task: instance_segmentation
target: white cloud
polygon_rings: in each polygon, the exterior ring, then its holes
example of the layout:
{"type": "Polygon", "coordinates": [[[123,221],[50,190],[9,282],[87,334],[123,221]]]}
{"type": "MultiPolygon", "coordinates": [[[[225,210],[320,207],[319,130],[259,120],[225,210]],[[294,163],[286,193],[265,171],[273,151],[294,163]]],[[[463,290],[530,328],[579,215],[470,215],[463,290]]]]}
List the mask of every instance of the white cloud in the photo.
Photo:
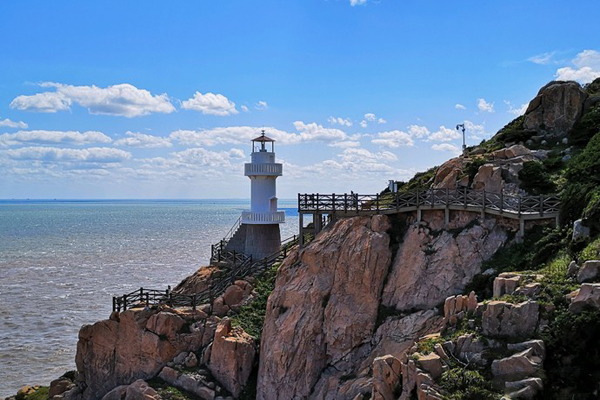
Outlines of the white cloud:
{"type": "Polygon", "coordinates": [[[182,102],[182,108],[188,110],[193,110],[201,112],[204,114],[222,116],[226,116],[239,113],[235,107],[235,103],[229,100],[228,98],[221,94],[216,94],[209,92],[205,94],[196,91],[194,97],[182,102]]]}
{"type": "Polygon", "coordinates": [[[268,103],[265,101],[258,101],[255,106],[255,109],[260,110],[265,110],[269,108],[268,103]]]}
{"type": "Polygon", "coordinates": [[[443,143],[439,144],[433,144],[431,148],[436,151],[450,152],[454,154],[460,154],[460,150],[457,146],[447,143],[443,143]]]}
{"type": "Polygon", "coordinates": [[[93,143],[109,143],[113,140],[108,136],[101,132],[93,131],[77,132],[79,131],[57,131],[35,130],[29,131],[19,131],[15,133],[7,133],[0,135],[0,145],[8,146],[26,143],[57,144],[57,143],[83,145],[93,143]]]}
{"type": "Polygon", "coordinates": [[[10,104],[10,108],[14,109],[48,113],[54,113],[58,111],[65,111],[69,110],[72,103],[71,99],[67,98],[64,94],[56,92],[45,92],[32,95],[21,95],[15,98],[10,104]]]}
{"type": "Polygon", "coordinates": [[[158,148],[171,147],[172,144],[169,138],[160,137],[141,133],[127,131],[129,132],[126,132],[127,138],[123,138],[115,141],[113,145],[119,146],[123,146],[143,148],[158,148]]]}
{"type": "Polygon", "coordinates": [[[455,109],[460,110],[465,110],[466,108],[465,106],[459,103],[455,104],[455,109]]]}
{"type": "Polygon", "coordinates": [[[529,58],[528,57],[528,61],[529,61],[536,64],[545,65],[549,64],[554,61],[552,59],[556,53],[555,51],[553,52],[548,52],[536,55],[529,58]]]}
{"type": "Polygon", "coordinates": [[[350,0],[350,4],[351,6],[364,5],[366,4],[368,0],[350,0]]]}
{"type": "Polygon", "coordinates": [[[363,128],[367,128],[368,125],[366,121],[364,120],[363,119],[360,123],[360,126],[363,128]]]}
{"type": "Polygon", "coordinates": [[[599,77],[600,77],[600,52],[593,50],[585,50],[577,54],[577,55],[571,62],[576,67],[564,67],[558,69],[555,75],[556,79],[564,81],[571,80],[577,81],[583,84],[588,83],[599,77]]]}
{"type": "Polygon", "coordinates": [[[382,118],[378,118],[378,124],[384,124],[388,122],[386,120],[382,118]]]}
{"type": "Polygon", "coordinates": [[[408,133],[402,131],[396,130],[392,130],[394,131],[389,131],[377,133],[376,138],[371,141],[373,143],[378,145],[392,148],[405,147],[410,147],[414,145],[414,142],[412,138],[408,133]]]}
{"type": "Polygon", "coordinates": [[[372,113],[366,113],[364,116],[365,120],[371,122],[375,121],[376,119],[376,115],[372,113]]]}
{"type": "Polygon", "coordinates": [[[408,132],[411,136],[419,138],[423,138],[428,136],[430,135],[430,131],[425,126],[411,125],[408,128],[408,132]]]}
{"type": "Polygon", "coordinates": [[[448,128],[444,126],[440,126],[439,130],[433,133],[428,137],[428,141],[451,141],[457,139],[461,137],[461,133],[456,130],[448,128]]]}
{"type": "Polygon", "coordinates": [[[331,124],[338,124],[344,126],[350,127],[353,125],[350,119],[346,118],[329,116],[328,121],[331,124]]]}
{"type": "Polygon", "coordinates": [[[488,103],[485,99],[481,98],[479,98],[478,101],[478,109],[482,111],[487,112],[493,113],[494,111],[494,103],[488,103]]]}
{"type": "Polygon", "coordinates": [[[341,148],[360,147],[360,142],[351,140],[347,140],[349,141],[342,141],[330,143],[328,146],[333,147],[341,148]]]}
{"type": "Polygon", "coordinates": [[[8,119],[0,120],[0,127],[18,128],[22,129],[26,129],[28,126],[28,124],[24,122],[20,121],[19,122],[13,121],[7,118],[8,119]]]}
{"type": "Polygon", "coordinates": [[[514,107],[510,101],[504,100],[504,102],[508,107],[508,108],[507,112],[514,115],[519,116],[523,115],[526,111],[529,104],[530,103],[525,103],[523,104],[519,107],[514,107]]]}
{"type": "Polygon", "coordinates": [[[7,153],[10,158],[20,160],[37,160],[47,162],[82,162],[105,163],[118,163],[129,159],[132,157],[131,153],[119,149],[103,147],[97,147],[82,149],[75,149],[48,147],[26,147],[22,148],[8,150],[7,153]]]}
{"type": "Polygon", "coordinates": [[[176,110],[166,94],[152,95],[149,91],[137,88],[130,84],[120,84],[102,88],[95,86],[75,86],[49,82],[45,82],[39,86],[54,88],[55,92],[44,92],[29,96],[25,95],[18,96],[11,102],[10,107],[15,109],[51,113],[69,110],[73,102],[88,109],[89,113],[130,117],[142,116],[152,113],[170,113],[176,110]]]}
{"type": "MultiPolygon", "coordinates": [[[[261,128],[246,126],[234,126],[230,127],[220,127],[198,131],[188,130],[181,130],[175,131],[170,134],[170,139],[177,141],[180,144],[188,146],[213,146],[221,144],[249,144],[250,140],[260,135],[261,128]]],[[[349,138],[345,132],[339,129],[331,128],[325,128],[321,125],[314,123],[305,123],[301,121],[297,121],[293,123],[298,133],[293,133],[284,131],[271,127],[265,128],[266,135],[274,139],[279,143],[285,145],[316,141],[331,142],[337,142],[344,141],[349,139],[356,140],[356,138],[349,138]]]]}
{"type": "Polygon", "coordinates": [[[243,112],[249,112],[249,108],[247,106],[243,105],[240,107],[243,112]]]}

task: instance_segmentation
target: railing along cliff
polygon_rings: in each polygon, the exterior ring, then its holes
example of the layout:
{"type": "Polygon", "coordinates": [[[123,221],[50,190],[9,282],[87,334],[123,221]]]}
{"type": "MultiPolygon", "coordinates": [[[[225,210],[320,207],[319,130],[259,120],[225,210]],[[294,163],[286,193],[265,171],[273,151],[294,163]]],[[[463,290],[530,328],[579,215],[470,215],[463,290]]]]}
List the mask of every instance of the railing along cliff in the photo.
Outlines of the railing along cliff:
{"type": "Polygon", "coordinates": [[[408,212],[423,208],[437,208],[468,209],[475,211],[512,215],[516,217],[550,218],[559,212],[560,201],[558,195],[520,196],[507,194],[502,191],[498,193],[488,192],[484,190],[458,189],[454,190],[446,189],[430,189],[425,191],[419,190],[397,193],[390,193],[367,195],[354,193],[350,194],[298,194],[298,209],[299,213],[332,214],[366,214],[408,212]]]}
{"type": "Polygon", "coordinates": [[[295,235],[283,241],[279,251],[258,261],[253,261],[251,257],[232,252],[222,253],[220,262],[226,262],[228,268],[219,273],[213,275],[210,280],[207,289],[201,292],[192,294],[181,294],[172,291],[170,287],[165,290],[160,290],[141,288],[130,293],[113,298],[113,312],[120,312],[136,306],[148,306],[163,304],[173,307],[190,307],[195,308],[199,305],[211,302],[217,297],[224,293],[225,289],[239,279],[259,273],[266,270],[287,257],[290,249],[298,243],[298,237],[295,235]]]}

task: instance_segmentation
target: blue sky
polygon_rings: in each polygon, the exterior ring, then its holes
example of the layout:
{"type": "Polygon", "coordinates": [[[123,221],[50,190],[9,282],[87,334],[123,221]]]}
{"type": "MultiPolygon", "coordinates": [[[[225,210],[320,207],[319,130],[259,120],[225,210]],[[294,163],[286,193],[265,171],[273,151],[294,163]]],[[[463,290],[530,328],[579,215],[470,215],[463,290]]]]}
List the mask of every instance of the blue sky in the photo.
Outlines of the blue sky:
{"type": "Polygon", "coordinates": [[[381,190],[389,179],[403,179],[456,155],[462,141],[454,128],[457,123],[467,122],[469,144],[479,143],[521,113],[543,84],[554,79],[574,79],[584,83],[600,75],[600,40],[595,31],[600,4],[596,1],[497,1],[311,0],[261,1],[156,1],[52,2],[28,1],[0,2],[0,198],[244,198],[249,196],[249,180],[242,175],[242,165],[249,160],[249,139],[265,128],[276,140],[277,157],[284,163],[284,176],[278,179],[279,198],[293,198],[299,192],[373,192],[381,190]]]}

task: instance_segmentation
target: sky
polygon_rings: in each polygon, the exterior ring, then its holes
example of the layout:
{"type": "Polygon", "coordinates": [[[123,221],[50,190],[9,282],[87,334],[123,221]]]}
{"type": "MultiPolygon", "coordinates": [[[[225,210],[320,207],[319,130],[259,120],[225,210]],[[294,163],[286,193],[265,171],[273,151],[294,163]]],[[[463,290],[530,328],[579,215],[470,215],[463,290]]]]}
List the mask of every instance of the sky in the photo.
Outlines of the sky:
{"type": "Polygon", "coordinates": [[[595,30],[600,9],[598,0],[563,1],[549,0],[462,1],[406,0],[338,0],[102,1],[0,1],[0,199],[140,199],[249,198],[250,180],[243,176],[243,164],[250,159],[250,140],[263,130],[276,141],[275,150],[285,172],[277,181],[279,198],[295,198],[298,193],[380,192],[390,179],[403,180],[459,154],[463,139],[454,126],[464,122],[468,146],[490,137],[509,121],[522,114],[541,86],[552,80],[576,80],[584,85],[600,75],[600,37],[595,30]]]}

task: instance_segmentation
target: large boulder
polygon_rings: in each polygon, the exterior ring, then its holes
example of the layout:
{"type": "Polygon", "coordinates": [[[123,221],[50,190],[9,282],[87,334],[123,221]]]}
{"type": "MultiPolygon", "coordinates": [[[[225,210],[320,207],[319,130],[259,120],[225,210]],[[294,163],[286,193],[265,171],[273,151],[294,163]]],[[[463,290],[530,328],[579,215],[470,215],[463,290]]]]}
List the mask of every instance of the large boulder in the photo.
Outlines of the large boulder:
{"type": "Polygon", "coordinates": [[[401,389],[401,384],[402,380],[401,375],[401,365],[400,360],[390,355],[376,358],[373,362],[373,379],[372,400],[395,400],[398,396],[401,389]]]}
{"type": "Polygon", "coordinates": [[[571,296],[571,303],[569,306],[569,311],[573,313],[579,313],[583,311],[587,308],[593,308],[600,309],[600,283],[590,284],[592,283],[585,283],[571,296]]]}
{"type": "Polygon", "coordinates": [[[543,361],[541,357],[534,355],[533,349],[527,349],[506,358],[493,360],[491,367],[492,375],[496,377],[500,377],[506,380],[520,380],[535,375],[541,370],[543,361]]]}
{"type": "Polygon", "coordinates": [[[504,187],[504,182],[502,178],[502,167],[490,163],[482,165],[479,169],[473,180],[472,188],[478,190],[483,190],[494,193],[500,193],[504,187]]]}
{"type": "Polygon", "coordinates": [[[514,304],[503,301],[490,301],[487,305],[482,318],[482,326],[484,335],[496,337],[505,337],[509,338],[526,337],[531,337],[537,328],[539,317],[539,304],[534,301],[526,301],[519,304],[514,304]]]}
{"type": "Polygon", "coordinates": [[[459,177],[463,172],[466,163],[463,157],[458,157],[449,160],[443,164],[437,169],[436,174],[434,178],[433,187],[437,189],[455,189],[457,185],[457,181],[459,177]]]}
{"type": "Polygon", "coordinates": [[[380,295],[390,263],[389,237],[385,231],[389,225],[385,215],[371,217],[358,217],[339,220],[332,229],[323,232],[299,253],[295,251],[288,256],[279,269],[274,291],[269,298],[262,337],[257,393],[257,399],[276,399],[305,398],[312,394],[317,398],[352,398],[359,393],[371,392],[368,377],[352,380],[340,379],[368,355],[378,313],[380,295]]]}
{"type": "Polygon", "coordinates": [[[600,275],[600,260],[591,260],[583,263],[577,274],[577,281],[580,283],[591,281],[597,279],[600,275]]]}
{"type": "Polygon", "coordinates": [[[232,328],[230,319],[226,318],[217,327],[212,345],[210,360],[208,365],[209,369],[215,378],[229,391],[237,398],[245,386],[252,370],[255,354],[254,339],[242,329],[238,327],[232,328]]]}
{"type": "Polygon", "coordinates": [[[575,82],[551,82],[541,88],[536,97],[530,102],[528,107],[524,116],[524,126],[526,129],[549,133],[558,136],[564,136],[571,130],[582,114],[587,95],[580,85],[575,82]]]}

